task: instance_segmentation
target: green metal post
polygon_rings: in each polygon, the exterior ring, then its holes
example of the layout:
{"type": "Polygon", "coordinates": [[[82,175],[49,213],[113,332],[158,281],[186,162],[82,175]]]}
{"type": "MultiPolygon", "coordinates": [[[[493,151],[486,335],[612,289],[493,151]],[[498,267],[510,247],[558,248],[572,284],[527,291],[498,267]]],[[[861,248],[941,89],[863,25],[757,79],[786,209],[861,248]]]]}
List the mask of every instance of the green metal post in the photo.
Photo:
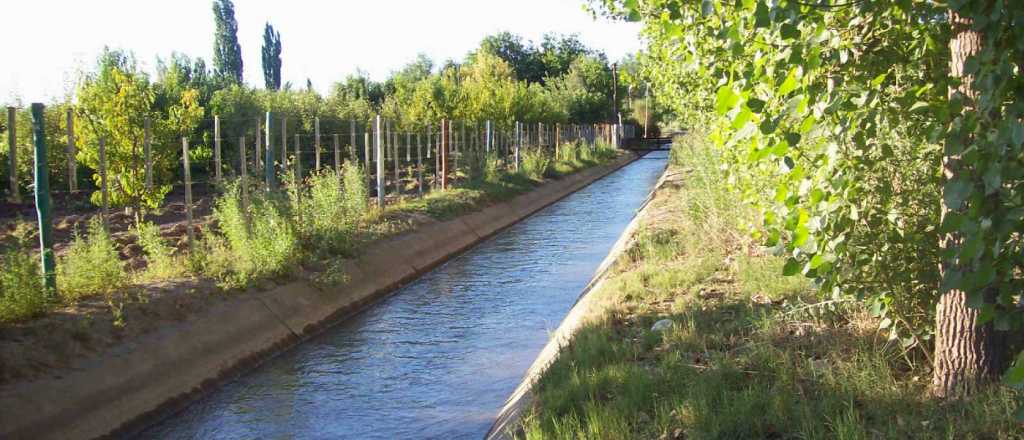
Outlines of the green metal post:
{"type": "Polygon", "coordinates": [[[53,248],[52,225],[52,215],[50,203],[50,195],[48,175],[47,150],[44,129],[44,104],[34,102],[31,106],[32,126],[35,161],[35,201],[39,226],[41,262],[44,281],[48,294],[52,295],[56,293],[56,282],[55,259],[53,248]]]}

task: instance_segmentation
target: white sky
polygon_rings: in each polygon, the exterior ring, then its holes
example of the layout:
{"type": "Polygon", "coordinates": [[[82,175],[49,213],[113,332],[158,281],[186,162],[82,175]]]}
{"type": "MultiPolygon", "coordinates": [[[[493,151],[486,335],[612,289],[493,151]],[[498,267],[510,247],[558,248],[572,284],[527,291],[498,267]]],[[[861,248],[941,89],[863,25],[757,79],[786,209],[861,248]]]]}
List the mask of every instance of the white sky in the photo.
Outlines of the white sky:
{"type": "MultiPolygon", "coordinates": [[[[246,83],[263,87],[260,49],[264,25],[267,20],[282,34],[282,77],[297,87],[304,87],[308,76],[316,89],[325,92],[330,84],[361,67],[375,80],[381,80],[423,52],[438,63],[450,58],[460,60],[486,35],[507,30],[537,43],[545,32],[578,33],[586,45],[604,51],[612,61],[640,49],[639,24],[594,19],[583,8],[584,0],[347,0],[325,1],[297,0],[234,0],[246,83]]],[[[70,91],[78,69],[91,69],[103,45],[132,50],[145,69],[153,73],[158,55],[167,58],[172,51],[205,58],[211,67],[213,29],[212,0],[34,0],[30,1],[4,1],[0,8],[0,39],[3,43],[3,62],[0,66],[0,101],[44,102],[70,91]]]]}

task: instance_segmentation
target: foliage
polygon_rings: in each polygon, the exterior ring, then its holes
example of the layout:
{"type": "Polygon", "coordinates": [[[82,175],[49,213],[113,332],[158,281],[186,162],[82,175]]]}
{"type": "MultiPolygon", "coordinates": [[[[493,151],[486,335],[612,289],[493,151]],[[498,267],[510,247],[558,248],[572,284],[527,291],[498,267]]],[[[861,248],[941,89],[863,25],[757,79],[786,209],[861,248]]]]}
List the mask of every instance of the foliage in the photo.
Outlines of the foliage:
{"type": "Polygon", "coordinates": [[[5,251],[0,256],[3,269],[0,273],[0,323],[18,321],[33,317],[45,311],[49,305],[49,301],[40,271],[38,258],[31,253],[12,248],[5,251]]]}
{"type": "MultiPolygon", "coordinates": [[[[611,13],[646,23],[644,31],[651,44],[643,62],[664,103],[677,107],[691,121],[711,121],[716,130],[708,139],[730,153],[730,177],[763,212],[762,239],[787,259],[783,272],[812,278],[831,296],[851,295],[864,300],[893,338],[906,347],[928,347],[937,297],[954,289],[967,292],[969,305],[981,311],[980,324],[990,323],[998,331],[1020,331],[1020,271],[1022,260],[1019,239],[1024,201],[1019,188],[1024,131],[1020,122],[1022,32],[1019,25],[1024,9],[1017,3],[989,1],[916,2],[902,1],[838,2],[759,1],[713,2],[608,0],[603,3],[611,13]],[[960,65],[949,58],[954,16],[963,17],[966,28],[980,33],[981,52],[964,60],[962,78],[949,69],[960,65]]],[[[1009,381],[1024,384],[1024,362],[1019,362],[1009,381]]]]}
{"type": "Polygon", "coordinates": [[[541,148],[524,148],[521,154],[521,162],[520,171],[530,179],[539,181],[543,179],[551,165],[553,161],[549,153],[541,148]]]}
{"type": "Polygon", "coordinates": [[[364,176],[357,171],[346,170],[342,174],[330,169],[312,174],[307,180],[308,189],[295,189],[302,192],[302,196],[295,201],[296,230],[307,246],[318,251],[320,255],[342,255],[352,253],[356,229],[366,211],[365,197],[367,193],[364,176]]]}
{"type": "Polygon", "coordinates": [[[218,77],[228,82],[243,84],[243,64],[240,47],[237,36],[238,24],[235,18],[234,6],[232,0],[214,0],[213,5],[214,20],[215,26],[213,58],[214,70],[218,77]]]}
{"type": "Polygon", "coordinates": [[[274,30],[270,23],[266,23],[264,32],[262,52],[262,62],[264,77],[265,88],[268,90],[279,90],[281,87],[281,52],[282,50],[280,33],[274,30]]]}
{"type": "Polygon", "coordinates": [[[168,279],[183,276],[187,267],[175,253],[175,249],[166,243],[160,234],[160,226],[147,222],[140,225],[136,231],[138,243],[146,255],[146,269],[143,275],[145,279],[152,280],[168,279]]]}
{"type": "MultiPolygon", "coordinates": [[[[152,117],[154,138],[152,156],[155,182],[168,181],[181,144],[172,140],[191,132],[203,116],[203,108],[198,104],[199,95],[196,89],[184,89],[175,103],[163,113],[158,113],[154,107],[157,94],[146,75],[139,70],[133,57],[122,52],[108,50],[101,56],[96,72],[82,77],[79,87],[76,113],[79,141],[78,160],[94,170],[99,170],[99,155],[98,146],[100,139],[105,140],[108,182],[111,205],[133,207],[136,211],[146,208],[157,208],[171,186],[156,184],[151,190],[145,187],[143,147],[142,142],[145,135],[145,118],[152,117]]],[[[98,171],[93,177],[97,189],[102,185],[98,171]]],[[[92,202],[100,204],[100,191],[92,194],[92,202]]]]}
{"type": "Polygon", "coordinates": [[[57,266],[57,284],[60,295],[68,302],[88,296],[103,294],[108,295],[126,284],[129,280],[122,261],[120,260],[116,245],[100,218],[96,216],[90,221],[84,237],[77,231],[65,254],[59,258],[57,266]]]}
{"type": "Polygon", "coordinates": [[[208,235],[202,251],[208,255],[202,265],[205,272],[229,287],[241,287],[251,282],[273,276],[288,274],[298,258],[300,250],[299,241],[294,227],[281,203],[268,193],[253,191],[248,205],[243,205],[241,187],[236,182],[228,185],[223,195],[217,200],[213,216],[219,227],[220,235],[208,235]]]}

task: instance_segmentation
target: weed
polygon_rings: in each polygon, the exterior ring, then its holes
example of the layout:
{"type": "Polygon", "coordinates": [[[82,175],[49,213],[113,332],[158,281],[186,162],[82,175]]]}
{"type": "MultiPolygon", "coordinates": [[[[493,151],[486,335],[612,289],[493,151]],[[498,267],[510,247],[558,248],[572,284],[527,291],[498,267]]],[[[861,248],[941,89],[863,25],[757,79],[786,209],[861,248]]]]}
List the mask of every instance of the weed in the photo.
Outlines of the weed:
{"type": "Polygon", "coordinates": [[[58,281],[58,288],[62,297],[69,302],[84,297],[99,294],[108,294],[125,285],[129,280],[123,264],[119,257],[115,244],[106,228],[98,216],[89,222],[86,237],[81,236],[76,230],[73,240],[64,256],[59,259],[57,267],[58,281]]]}
{"type": "Polygon", "coordinates": [[[146,268],[141,277],[145,280],[159,280],[180,277],[187,272],[188,267],[180,258],[175,256],[175,249],[164,241],[160,234],[160,227],[152,223],[147,222],[140,225],[136,231],[139,243],[146,255],[146,268]]]}
{"type": "Polygon", "coordinates": [[[533,180],[539,181],[543,179],[552,163],[552,159],[549,153],[540,148],[528,148],[521,152],[521,159],[522,163],[520,169],[523,174],[533,180]]]}
{"type": "Polygon", "coordinates": [[[0,273],[0,322],[20,321],[37,315],[46,310],[49,304],[49,299],[44,287],[39,268],[39,261],[31,253],[11,249],[0,256],[3,269],[0,273]]]}

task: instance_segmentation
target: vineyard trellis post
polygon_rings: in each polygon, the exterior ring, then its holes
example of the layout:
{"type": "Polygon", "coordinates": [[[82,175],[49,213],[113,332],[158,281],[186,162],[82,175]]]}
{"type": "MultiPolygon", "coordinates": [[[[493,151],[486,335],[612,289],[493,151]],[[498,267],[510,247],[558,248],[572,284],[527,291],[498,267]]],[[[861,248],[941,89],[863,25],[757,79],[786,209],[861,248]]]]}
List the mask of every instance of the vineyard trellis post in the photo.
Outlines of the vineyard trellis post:
{"type": "Polygon", "coordinates": [[[381,116],[379,114],[375,116],[374,125],[374,153],[376,161],[377,204],[379,208],[383,208],[385,199],[385,177],[383,137],[381,116]]]}
{"type": "Polygon", "coordinates": [[[320,130],[320,118],[315,116],[314,123],[314,138],[315,160],[315,170],[320,172],[321,166],[321,161],[320,163],[321,155],[320,130]]]}
{"type": "Polygon", "coordinates": [[[442,119],[441,124],[439,161],[440,163],[440,173],[441,191],[448,189],[448,170],[450,139],[449,140],[450,129],[449,125],[450,121],[446,119],[442,119]]]}
{"type": "Polygon", "coordinates": [[[40,103],[33,103],[31,106],[32,138],[34,146],[35,172],[35,179],[34,192],[38,223],[41,259],[41,267],[47,294],[52,297],[56,291],[56,281],[55,258],[53,247],[52,222],[52,213],[50,204],[49,171],[47,160],[47,148],[45,140],[45,131],[44,106],[40,103]]]}
{"type": "Polygon", "coordinates": [[[152,152],[151,119],[147,115],[144,119],[143,147],[144,161],[144,170],[145,188],[147,192],[151,192],[153,189],[152,156],[152,152]]]}
{"type": "MultiPolygon", "coordinates": [[[[246,142],[244,134],[239,140],[240,167],[239,178],[239,185],[241,209],[247,232],[251,234],[251,224],[249,220],[249,214],[248,210],[249,202],[248,174],[247,165],[247,160],[244,146],[246,142]]],[[[257,129],[257,140],[260,136],[257,129]]]]}
{"type": "Polygon", "coordinates": [[[17,180],[17,146],[16,108],[12,106],[7,107],[7,116],[8,152],[10,195],[10,199],[12,203],[20,203],[20,197],[17,180]]]}
{"type": "Polygon", "coordinates": [[[275,118],[274,112],[266,112],[265,133],[265,138],[266,142],[265,149],[264,169],[265,179],[265,189],[269,191],[273,190],[275,186],[275,172],[274,168],[275,164],[274,156],[273,139],[273,130],[275,118]]]}
{"type": "Polygon", "coordinates": [[[220,119],[219,115],[214,115],[214,179],[216,183],[221,183],[221,140],[220,119]]]}
{"type": "Polygon", "coordinates": [[[193,212],[192,200],[190,166],[189,145],[187,137],[182,137],[182,155],[184,175],[185,206],[187,233],[188,247],[190,251],[194,248],[193,212]]]}
{"type": "Polygon", "coordinates": [[[109,217],[109,194],[106,157],[105,137],[100,136],[98,143],[98,150],[99,170],[101,182],[101,196],[102,220],[105,226],[109,227],[108,219],[109,217]]]}
{"type": "Polygon", "coordinates": [[[66,150],[67,160],[68,186],[69,192],[73,193],[77,191],[77,165],[76,156],[77,152],[75,143],[74,124],[73,110],[69,107],[66,112],[67,142],[66,150]]]}

